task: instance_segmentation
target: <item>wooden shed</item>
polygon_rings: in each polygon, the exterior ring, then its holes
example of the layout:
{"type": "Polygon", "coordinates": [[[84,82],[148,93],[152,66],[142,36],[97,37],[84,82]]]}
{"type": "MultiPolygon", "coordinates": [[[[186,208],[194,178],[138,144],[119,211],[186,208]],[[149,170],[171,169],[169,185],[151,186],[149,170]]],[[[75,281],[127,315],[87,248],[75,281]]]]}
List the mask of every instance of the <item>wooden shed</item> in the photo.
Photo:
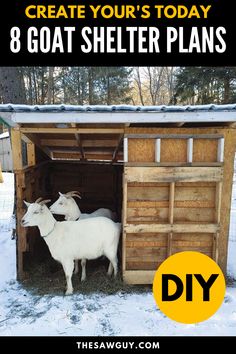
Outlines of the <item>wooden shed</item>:
{"type": "Polygon", "coordinates": [[[171,254],[186,250],[195,250],[208,255],[217,261],[224,272],[226,271],[228,238],[232,184],[236,137],[235,131],[236,121],[236,105],[172,106],[139,107],[133,106],[42,106],[0,105],[0,117],[4,122],[12,127],[11,134],[17,197],[17,270],[19,280],[25,276],[32,260],[46,252],[46,247],[34,228],[22,228],[19,221],[24,213],[23,200],[33,201],[40,196],[56,199],[58,191],[80,190],[83,196],[80,206],[83,212],[90,212],[100,207],[106,207],[116,211],[122,222],[122,271],[124,282],[135,284],[151,284],[156,268],[171,254]],[[24,166],[22,155],[22,140],[27,144],[27,162],[24,166]]]}
{"type": "Polygon", "coordinates": [[[0,164],[0,183],[3,183],[3,178],[2,174],[1,163],[0,164]]]}
{"type": "Polygon", "coordinates": [[[6,131],[1,134],[0,135],[0,163],[2,167],[2,171],[7,172],[12,172],[13,170],[12,151],[11,149],[10,136],[8,131],[6,131]]]}

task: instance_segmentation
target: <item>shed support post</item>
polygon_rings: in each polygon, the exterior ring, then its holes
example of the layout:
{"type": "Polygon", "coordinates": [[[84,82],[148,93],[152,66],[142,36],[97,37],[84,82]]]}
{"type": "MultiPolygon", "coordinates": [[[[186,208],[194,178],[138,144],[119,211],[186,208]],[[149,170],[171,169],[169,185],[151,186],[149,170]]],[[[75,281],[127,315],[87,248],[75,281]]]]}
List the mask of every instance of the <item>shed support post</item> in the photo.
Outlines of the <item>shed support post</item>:
{"type": "Polygon", "coordinates": [[[126,270],[126,235],[125,226],[127,222],[127,179],[124,171],[123,176],[123,198],[122,217],[122,271],[123,277],[126,270]]]}
{"type": "MultiPolygon", "coordinates": [[[[216,184],[215,206],[215,222],[220,225],[221,204],[222,198],[222,188],[223,184],[224,183],[220,182],[216,184]]],[[[218,264],[219,252],[219,232],[215,234],[214,233],[213,242],[213,258],[218,264]]]]}
{"type": "Polygon", "coordinates": [[[22,153],[22,147],[21,134],[20,130],[16,129],[12,129],[11,132],[11,138],[12,150],[13,162],[14,170],[22,170],[23,166],[22,153]]]}
{"type": "Polygon", "coordinates": [[[16,199],[15,201],[16,205],[16,229],[17,251],[16,249],[17,255],[17,279],[22,280],[25,278],[24,266],[23,261],[24,252],[25,252],[27,248],[26,235],[26,229],[21,226],[20,221],[24,213],[23,204],[25,185],[25,174],[23,170],[22,147],[22,137],[21,133],[19,129],[11,129],[11,139],[12,149],[13,163],[15,175],[15,179],[16,199]]]}
{"type": "Polygon", "coordinates": [[[27,143],[27,160],[28,166],[34,166],[36,164],[35,149],[35,145],[32,143],[27,143]]]}
{"type": "MultiPolygon", "coordinates": [[[[172,225],[173,225],[174,219],[174,198],[175,186],[175,182],[171,182],[169,188],[169,224],[172,225]]],[[[172,243],[173,233],[171,232],[169,233],[168,234],[167,251],[167,257],[169,257],[172,253],[172,243]]]]}

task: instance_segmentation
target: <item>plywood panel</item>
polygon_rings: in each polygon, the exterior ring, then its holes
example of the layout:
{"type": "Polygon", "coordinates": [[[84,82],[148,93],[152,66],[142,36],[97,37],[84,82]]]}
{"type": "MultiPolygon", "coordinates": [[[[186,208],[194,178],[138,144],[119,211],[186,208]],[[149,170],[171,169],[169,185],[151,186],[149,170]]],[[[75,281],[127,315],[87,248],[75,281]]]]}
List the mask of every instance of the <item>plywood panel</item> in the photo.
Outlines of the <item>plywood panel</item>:
{"type": "Polygon", "coordinates": [[[217,160],[218,139],[194,139],[193,146],[193,162],[216,162],[217,160]]]}
{"type": "Polygon", "coordinates": [[[155,162],[155,139],[128,139],[128,161],[131,162],[155,162]]]}
{"type": "Polygon", "coordinates": [[[161,139],[161,162],[187,162],[187,139],[161,139]]]}

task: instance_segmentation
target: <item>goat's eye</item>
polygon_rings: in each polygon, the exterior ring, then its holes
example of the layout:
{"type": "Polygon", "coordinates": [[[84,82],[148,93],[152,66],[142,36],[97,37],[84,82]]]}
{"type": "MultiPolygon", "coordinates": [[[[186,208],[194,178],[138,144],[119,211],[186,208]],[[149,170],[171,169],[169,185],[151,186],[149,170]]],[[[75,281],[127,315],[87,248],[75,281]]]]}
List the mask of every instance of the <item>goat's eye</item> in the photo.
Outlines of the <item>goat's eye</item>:
{"type": "Polygon", "coordinates": [[[59,202],[59,205],[63,205],[63,203],[61,202],[59,202]]]}
{"type": "Polygon", "coordinates": [[[34,211],[33,214],[39,214],[39,212],[38,211],[34,211]]]}

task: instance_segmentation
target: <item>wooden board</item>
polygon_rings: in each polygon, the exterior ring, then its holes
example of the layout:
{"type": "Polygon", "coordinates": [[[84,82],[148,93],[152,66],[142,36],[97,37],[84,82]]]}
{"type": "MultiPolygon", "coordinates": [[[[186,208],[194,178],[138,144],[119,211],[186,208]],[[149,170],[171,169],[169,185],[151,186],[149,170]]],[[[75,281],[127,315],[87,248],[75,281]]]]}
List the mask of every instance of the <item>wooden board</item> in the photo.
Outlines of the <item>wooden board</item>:
{"type": "Polygon", "coordinates": [[[173,224],[175,225],[167,224],[152,224],[148,223],[150,224],[128,224],[124,226],[124,228],[125,232],[130,233],[150,233],[154,232],[159,233],[168,233],[172,232],[179,233],[183,232],[194,233],[198,232],[199,233],[215,233],[219,231],[219,225],[215,224],[198,224],[200,223],[195,224],[191,223],[192,224],[173,224]]]}
{"type": "Polygon", "coordinates": [[[154,279],[155,271],[145,270],[137,271],[139,270],[133,270],[129,271],[124,271],[123,274],[123,281],[129,284],[152,284],[154,279]]]}
{"type": "Polygon", "coordinates": [[[153,221],[161,223],[162,222],[167,222],[168,220],[168,207],[163,208],[163,207],[159,208],[127,208],[127,222],[130,223],[137,221],[153,221]]]}
{"type": "MultiPolygon", "coordinates": [[[[151,271],[155,270],[160,266],[163,261],[163,259],[161,262],[155,261],[144,261],[146,262],[138,261],[132,261],[128,259],[126,263],[126,267],[127,271],[134,270],[138,270],[142,271],[151,270],[151,271]]],[[[146,283],[149,284],[151,283],[146,283]]]]}
{"type": "Polygon", "coordinates": [[[189,167],[131,167],[125,167],[125,172],[127,176],[127,181],[130,182],[178,182],[176,181],[187,182],[210,181],[212,182],[221,181],[223,177],[223,169],[220,167],[201,167],[197,168],[189,167]]]}
{"type": "Polygon", "coordinates": [[[128,197],[129,203],[132,201],[137,201],[139,202],[147,200],[150,201],[168,201],[169,197],[169,191],[168,184],[162,185],[158,184],[151,185],[151,186],[146,183],[141,183],[138,185],[129,183],[128,186],[128,197]]]}
{"type": "MultiPolygon", "coordinates": [[[[214,223],[215,219],[215,209],[213,208],[205,208],[199,207],[193,208],[189,207],[188,209],[184,208],[175,208],[174,211],[174,222],[183,223],[193,223],[191,222],[198,223],[214,223]]],[[[186,224],[186,228],[187,230],[187,226],[186,224]]]]}
{"type": "Polygon", "coordinates": [[[18,170],[22,170],[23,166],[22,153],[22,149],[21,134],[20,130],[16,129],[12,129],[11,132],[11,139],[12,151],[12,155],[13,161],[14,171],[18,170]]]}
{"type": "Polygon", "coordinates": [[[203,206],[205,202],[205,207],[214,207],[215,203],[215,184],[203,186],[199,183],[196,183],[191,185],[181,184],[183,185],[176,184],[175,193],[175,206],[178,207],[184,207],[179,203],[183,201],[187,202],[189,201],[195,203],[191,206],[194,206],[194,204],[197,208],[197,203],[201,203],[203,206]]]}

